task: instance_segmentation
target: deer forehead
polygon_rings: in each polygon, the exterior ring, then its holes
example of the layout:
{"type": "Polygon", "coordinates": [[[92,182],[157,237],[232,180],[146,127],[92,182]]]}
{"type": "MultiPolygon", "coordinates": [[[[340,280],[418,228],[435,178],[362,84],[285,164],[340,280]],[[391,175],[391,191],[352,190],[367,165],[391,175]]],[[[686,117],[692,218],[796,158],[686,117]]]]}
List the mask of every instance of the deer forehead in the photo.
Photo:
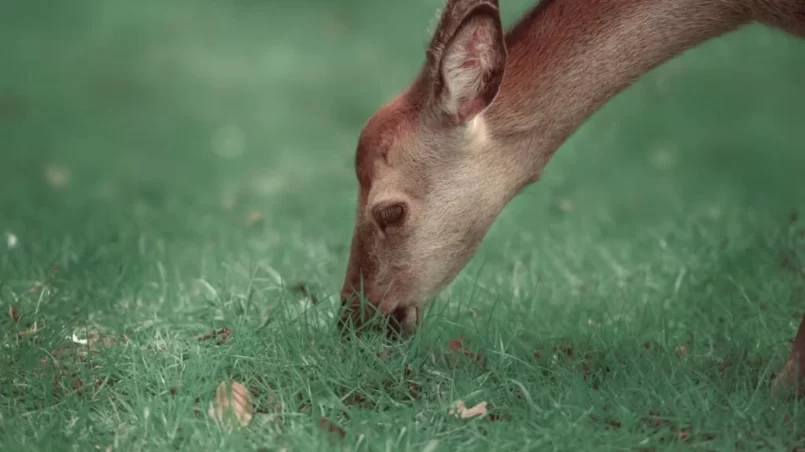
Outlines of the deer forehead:
{"type": "Polygon", "coordinates": [[[404,146],[400,146],[413,131],[418,117],[419,108],[408,100],[403,93],[396,97],[382,106],[371,116],[362,129],[358,142],[355,164],[357,176],[362,187],[368,189],[372,186],[382,168],[393,167],[400,159],[397,151],[404,146]]]}
{"type": "Polygon", "coordinates": [[[387,200],[405,198],[409,200],[424,199],[429,189],[447,192],[435,197],[455,197],[453,188],[461,191],[462,187],[451,187],[450,179],[463,179],[470,174],[477,177],[478,167],[476,159],[491,143],[483,115],[478,115],[468,123],[455,129],[433,129],[426,126],[422,116],[422,104],[410,88],[383,105],[368,119],[359,137],[355,161],[355,169],[360,185],[361,205],[371,205],[387,200]],[[459,163],[451,166],[448,174],[436,165],[447,160],[459,163]]]}

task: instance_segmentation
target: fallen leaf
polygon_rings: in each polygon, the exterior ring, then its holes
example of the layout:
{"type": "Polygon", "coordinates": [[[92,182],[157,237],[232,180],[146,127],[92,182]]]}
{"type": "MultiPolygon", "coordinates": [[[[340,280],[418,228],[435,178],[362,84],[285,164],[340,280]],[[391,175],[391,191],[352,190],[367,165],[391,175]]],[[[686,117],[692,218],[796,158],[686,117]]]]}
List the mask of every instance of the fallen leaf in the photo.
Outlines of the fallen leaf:
{"type": "Polygon", "coordinates": [[[228,339],[231,334],[231,330],[228,328],[222,328],[217,330],[213,330],[203,334],[197,337],[197,340],[201,342],[210,340],[215,339],[218,344],[222,344],[228,339]]]}
{"type": "Polygon", "coordinates": [[[412,398],[417,399],[420,397],[420,387],[418,384],[414,383],[409,383],[409,393],[412,398]]]}
{"type": "Polygon", "coordinates": [[[62,188],[69,184],[70,178],[70,172],[68,168],[53,165],[46,168],[44,174],[45,179],[50,186],[54,188],[62,188]]]}
{"type": "Polygon", "coordinates": [[[433,439],[435,440],[431,440],[427,443],[425,445],[422,450],[422,452],[432,452],[436,451],[441,443],[441,440],[437,440],[433,439]]]}
{"type": "MultiPolygon", "coordinates": [[[[107,348],[115,345],[118,343],[118,339],[112,335],[102,335],[98,329],[93,329],[89,331],[86,339],[82,339],[75,334],[73,334],[68,338],[75,344],[88,346],[91,351],[95,352],[99,351],[98,347],[102,345],[102,346],[107,348]]],[[[128,337],[123,333],[121,336],[124,343],[128,343],[129,341],[128,337]]]]}
{"type": "Polygon", "coordinates": [[[380,351],[376,353],[377,358],[383,361],[387,360],[389,356],[389,352],[390,348],[388,347],[383,346],[380,351]]]}
{"type": "Polygon", "coordinates": [[[80,339],[76,334],[72,334],[71,338],[72,342],[80,345],[88,345],[89,341],[89,339],[80,339]]]}
{"type": "Polygon", "coordinates": [[[10,305],[9,308],[8,313],[10,318],[14,323],[18,322],[20,318],[18,314],[14,305],[10,305]]]}
{"type": "MultiPolygon", "coordinates": [[[[107,348],[111,347],[117,344],[118,340],[115,336],[111,335],[101,335],[98,330],[91,330],[88,340],[90,349],[97,351],[97,347],[101,345],[107,348]]],[[[124,343],[128,343],[128,338],[124,333],[122,336],[124,343]]]]}
{"type": "Polygon", "coordinates": [[[340,426],[334,423],[325,417],[320,417],[319,428],[331,434],[336,434],[340,438],[344,438],[346,433],[344,429],[340,426]]]}
{"type": "Polygon", "coordinates": [[[465,347],[464,348],[463,341],[463,337],[459,337],[458,339],[449,340],[448,347],[451,351],[462,354],[471,360],[483,366],[486,362],[485,357],[479,353],[473,352],[465,347]]]}
{"type": "Polygon", "coordinates": [[[565,198],[558,200],[557,205],[558,209],[562,212],[565,213],[569,213],[573,211],[574,207],[572,201],[566,198],[565,198]]]}
{"type": "Polygon", "coordinates": [[[485,408],[486,408],[487,412],[487,418],[489,422],[509,421],[513,418],[510,414],[502,412],[491,404],[487,404],[485,408]]]}
{"type": "Polygon", "coordinates": [[[568,357],[572,357],[574,352],[573,351],[572,347],[568,346],[560,345],[553,345],[553,350],[558,353],[563,353],[567,355],[568,357]]]}
{"type": "Polygon", "coordinates": [[[39,330],[37,323],[38,322],[34,322],[33,326],[29,328],[18,333],[21,336],[26,336],[35,333],[39,330]]]}
{"type": "Polygon", "coordinates": [[[613,418],[607,417],[606,419],[602,419],[598,416],[594,414],[590,414],[590,420],[597,422],[602,422],[606,424],[608,428],[618,429],[622,427],[622,423],[618,420],[613,418]]]}
{"type": "Polygon", "coordinates": [[[12,233],[7,233],[6,237],[7,243],[8,248],[11,249],[15,248],[18,244],[18,240],[17,236],[12,233]]]}
{"type": "Polygon", "coordinates": [[[659,412],[652,410],[649,411],[649,416],[645,416],[640,419],[641,423],[654,427],[666,426],[671,425],[671,421],[665,418],[663,418],[659,412]]]}
{"type": "Polygon", "coordinates": [[[489,421],[492,422],[505,421],[509,421],[512,419],[511,415],[507,414],[498,414],[490,413],[489,417],[489,421]]]}
{"type": "Polygon", "coordinates": [[[245,224],[247,228],[251,228],[259,224],[262,220],[262,215],[260,211],[256,209],[252,209],[246,217],[245,224]]]}
{"type": "Polygon", "coordinates": [[[462,419],[467,419],[480,416],[487,414],[487,405],[488,405],[486,401],[481,402],[470,408],[467,408],[461,399],[454,404],[454,408],[450,408],[449,414],[460,417],[462,419]]]}
{"type": "Polygon", "coordinates": [[[248,390],[241,384],[234,381],[220,383],[216,390],[215,406],[210,408],[208,412],[210,416],[214,418],[219,422],[230,428],[232,427],[231,419],[234,417],[241,427],[247,426],[252,418],[253,408],[248,390]]]}

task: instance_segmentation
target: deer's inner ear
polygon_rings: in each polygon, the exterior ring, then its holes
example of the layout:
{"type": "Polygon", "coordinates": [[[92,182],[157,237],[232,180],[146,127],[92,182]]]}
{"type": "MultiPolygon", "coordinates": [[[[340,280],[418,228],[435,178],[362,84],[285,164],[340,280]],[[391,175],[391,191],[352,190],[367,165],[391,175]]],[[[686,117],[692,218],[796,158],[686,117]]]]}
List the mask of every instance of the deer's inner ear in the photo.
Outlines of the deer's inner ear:
{"type": "MultiPolygon", "coordinates": [[[[435,72],[435,87],[434,98],[437,108],[451,124],[464,124],[471,120],[489,106],[497,95],[503,76],[507,56],[499,12],[497,8],[488,3],[480,3],[463,17],[449,39],[442,45],[440,53],[438,48],[434,51],[438,68],[435,72]]],[[[443,16],[440,28],[450,26],[449,21],[443,16]]],[[[437,35],[446,35],[445,30],[437,30],[437,35]]]]}

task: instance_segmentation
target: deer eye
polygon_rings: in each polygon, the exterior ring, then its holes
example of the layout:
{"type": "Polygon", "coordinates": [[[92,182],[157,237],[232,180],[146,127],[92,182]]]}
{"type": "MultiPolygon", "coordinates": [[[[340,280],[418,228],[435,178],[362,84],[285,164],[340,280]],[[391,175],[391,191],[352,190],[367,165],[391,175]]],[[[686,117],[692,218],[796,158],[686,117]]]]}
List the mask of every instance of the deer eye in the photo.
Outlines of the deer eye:
{"type": "Polygon", "coordinates": [[[399,203],[383,207],[376,211],[376,219],[381,228],[385,229],[385,228],[399,223],[405,218],[406,209],[404,205],[399,203]]]}

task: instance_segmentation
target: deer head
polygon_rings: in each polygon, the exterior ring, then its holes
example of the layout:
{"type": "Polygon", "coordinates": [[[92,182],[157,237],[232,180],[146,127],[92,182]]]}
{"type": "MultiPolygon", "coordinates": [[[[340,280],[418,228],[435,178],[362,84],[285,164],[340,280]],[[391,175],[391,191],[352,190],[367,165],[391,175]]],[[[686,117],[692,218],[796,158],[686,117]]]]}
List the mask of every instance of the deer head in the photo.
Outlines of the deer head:
{"type": "MultiPolygon", "coordinates": [[[[341,296],[343,305],[356,308],[361,293],[373,308],[395,319],[410,332],[418,323],[420,308],[454,278],[470,259],[498,214],[528,178],[515,158],[502,150],[504,137],[494,137],[487,126],[484,115],[500,89],[507,57],[497,0],[448,0],[427,51],[424,65],[412,84],[374,113],[365,125],[358,140],[355,164],[359,188],[357,211],[348,266],[341,296]]],[[[356,309],[348,309],[342,320],[351,319],[361,322],[356,309]]]]}

